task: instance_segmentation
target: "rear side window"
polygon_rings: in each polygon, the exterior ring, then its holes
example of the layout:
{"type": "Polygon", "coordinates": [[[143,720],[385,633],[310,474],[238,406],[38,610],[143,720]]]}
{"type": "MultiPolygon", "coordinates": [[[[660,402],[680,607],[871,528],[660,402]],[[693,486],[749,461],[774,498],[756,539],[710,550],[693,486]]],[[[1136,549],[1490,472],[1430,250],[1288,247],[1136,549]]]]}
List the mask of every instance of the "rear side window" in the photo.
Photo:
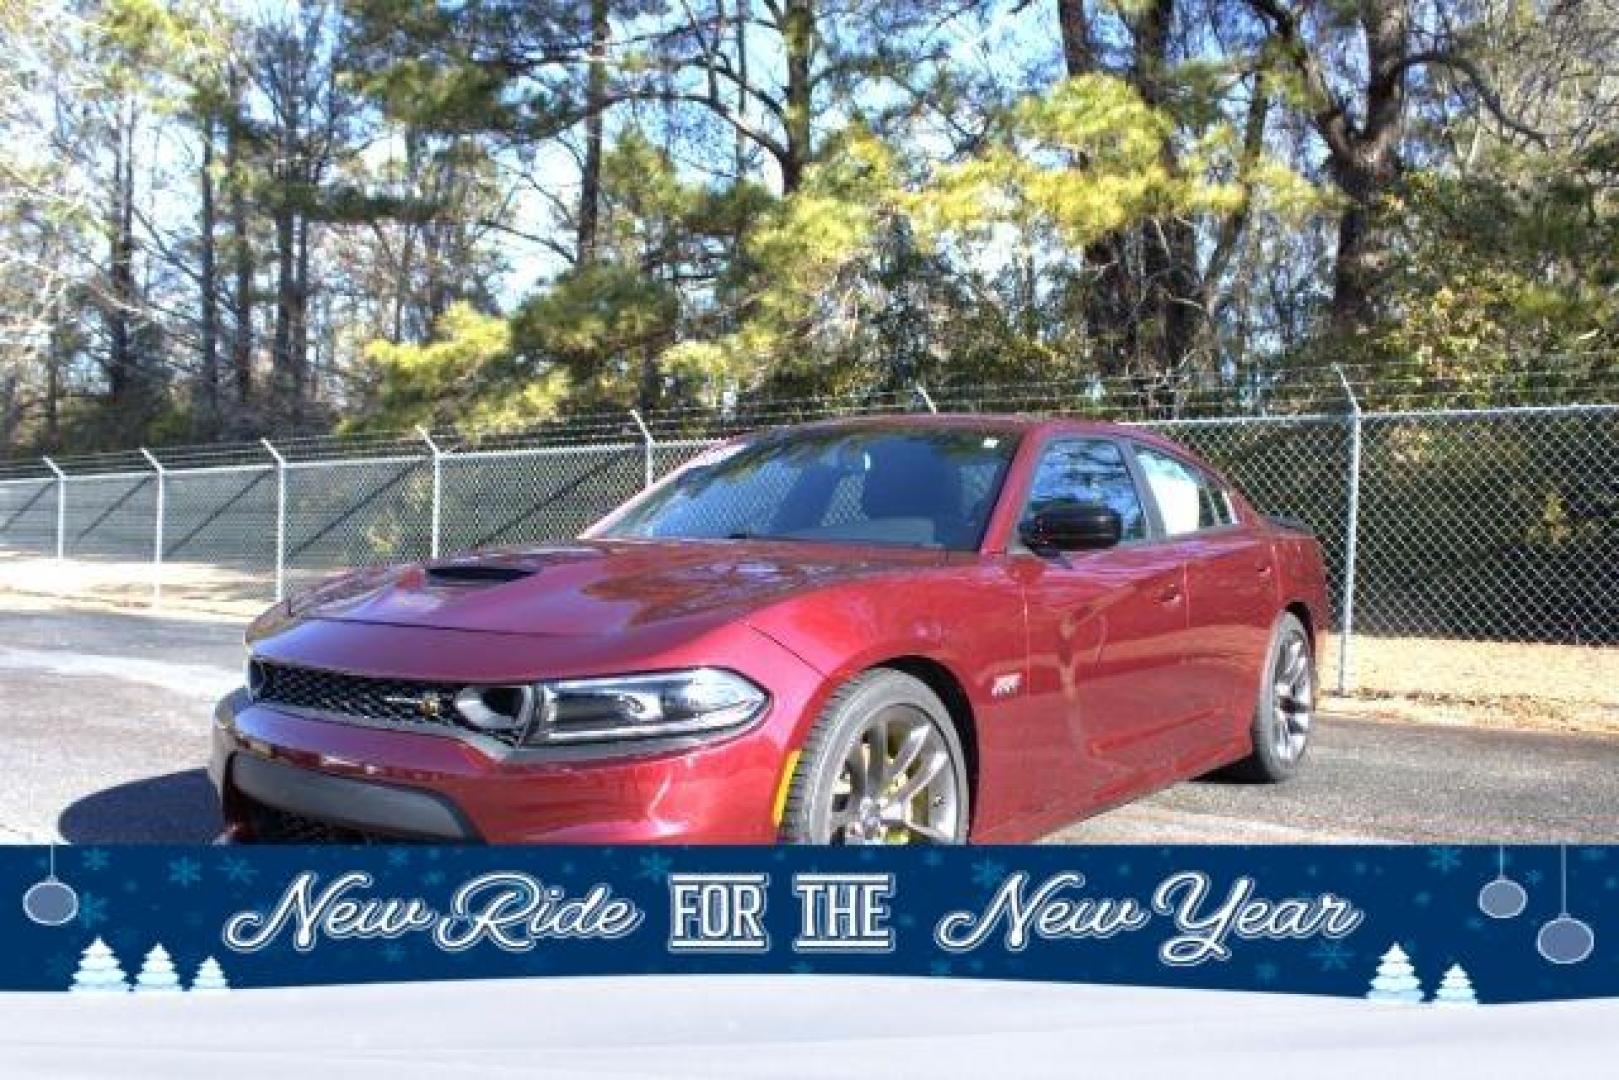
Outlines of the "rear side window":
{"type": "Polygon", "coordinates": [[[1205,472],[1166,454],[1139,446],[1135,453],[1162,519],[1165,535],[1176,536],[1231,524],[1236,520],[1229,497],[1205,472]]]}
{"type": "Polygon", "coordinates": [[[1066,439],[1051,443],[1044,451],[1032,482],[1025,520],[1043,511],[1067,505],[1100,503],[1113,509],[1121,519],[1121,539],[1126,541],[1144,539],[1148,533],[1141,499],[1119,447],[1115,442],[1098,439],[1066,439]]]}

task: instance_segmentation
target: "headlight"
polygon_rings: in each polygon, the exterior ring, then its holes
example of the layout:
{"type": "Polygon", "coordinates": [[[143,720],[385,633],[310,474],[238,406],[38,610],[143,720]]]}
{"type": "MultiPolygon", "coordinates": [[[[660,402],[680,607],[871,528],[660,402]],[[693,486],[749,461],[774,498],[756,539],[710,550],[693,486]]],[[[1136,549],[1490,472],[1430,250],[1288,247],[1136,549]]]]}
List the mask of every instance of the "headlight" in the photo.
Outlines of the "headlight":
{"type": "Polygon", "coordinates": [[[712,732],[740,726],[757,717],[769,699],[763,689],[734,673],[709,667],[659,674],[555,681],[538,684],[538,707],[526,740],[529,745],[550,745],[636,738],[650,738],[712,732]]]}

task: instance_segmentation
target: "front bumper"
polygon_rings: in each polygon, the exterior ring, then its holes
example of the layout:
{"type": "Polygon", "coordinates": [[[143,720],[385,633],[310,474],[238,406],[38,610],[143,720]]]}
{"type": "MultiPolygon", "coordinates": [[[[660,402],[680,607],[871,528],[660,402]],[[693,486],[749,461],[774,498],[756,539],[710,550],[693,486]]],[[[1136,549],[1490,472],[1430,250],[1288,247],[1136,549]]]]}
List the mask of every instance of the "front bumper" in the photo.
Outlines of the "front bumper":
{"type": "Polygon", "coordinates": [[[814,702],[819,686],[808,678],[772,687],[772,702],[764,717],[743,732],[682,749],[551,760],[500,758],[454,736],[385,729],[302,715],[251,702],[244,691],[228,696],[216,708],[209,773],[220,795],[228,840],[411,840],[506,843],[769,843],[777,836],[773,808],[790,746],[800,737],[799,718],[814,702]]]}

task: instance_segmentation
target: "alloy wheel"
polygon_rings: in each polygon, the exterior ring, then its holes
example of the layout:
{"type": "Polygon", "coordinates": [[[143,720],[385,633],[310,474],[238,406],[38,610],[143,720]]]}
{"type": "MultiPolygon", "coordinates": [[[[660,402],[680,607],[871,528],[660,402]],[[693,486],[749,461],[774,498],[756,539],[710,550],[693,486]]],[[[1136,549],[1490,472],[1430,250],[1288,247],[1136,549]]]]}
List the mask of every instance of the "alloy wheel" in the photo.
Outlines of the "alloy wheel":
{"type": "Polygon", "coordinates": [[[1273,741],[1276,755],[1285,762],[1292,762],[1302,754],[1308,741],[1313,718],[1314,698],[1313,668],[1307,644],[1301,636],[1291,635],[1285,640],[1277,658],[1273,680],[1274,706],[1272,712],[1273,741]]]}
{"type": "Polygon", "coordinates": [[[919,709],[901,705],[881,709],[866,720],[847,747],[831,797],[824,839],[833,844],[864,845],[923,843],[954,843],[960,834],[961,799],[949,746],[931,718],[919,709]]]}

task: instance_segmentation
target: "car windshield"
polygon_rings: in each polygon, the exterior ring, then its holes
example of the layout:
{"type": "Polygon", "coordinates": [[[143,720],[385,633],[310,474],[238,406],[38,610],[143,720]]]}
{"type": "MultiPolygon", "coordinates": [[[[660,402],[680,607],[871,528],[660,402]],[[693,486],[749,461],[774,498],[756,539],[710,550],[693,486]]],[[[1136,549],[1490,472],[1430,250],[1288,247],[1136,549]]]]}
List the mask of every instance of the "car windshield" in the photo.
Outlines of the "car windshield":
{"type": "Polygon", "coordinates": [[[1017,440],[1003,430],[964,428],[913,429],[876,427],[789,430],[734,444],[696,462],[607,521],[592,536],[645,539],[758,539],[897,545],[971,551],[978,547],[1017,440]]]}

